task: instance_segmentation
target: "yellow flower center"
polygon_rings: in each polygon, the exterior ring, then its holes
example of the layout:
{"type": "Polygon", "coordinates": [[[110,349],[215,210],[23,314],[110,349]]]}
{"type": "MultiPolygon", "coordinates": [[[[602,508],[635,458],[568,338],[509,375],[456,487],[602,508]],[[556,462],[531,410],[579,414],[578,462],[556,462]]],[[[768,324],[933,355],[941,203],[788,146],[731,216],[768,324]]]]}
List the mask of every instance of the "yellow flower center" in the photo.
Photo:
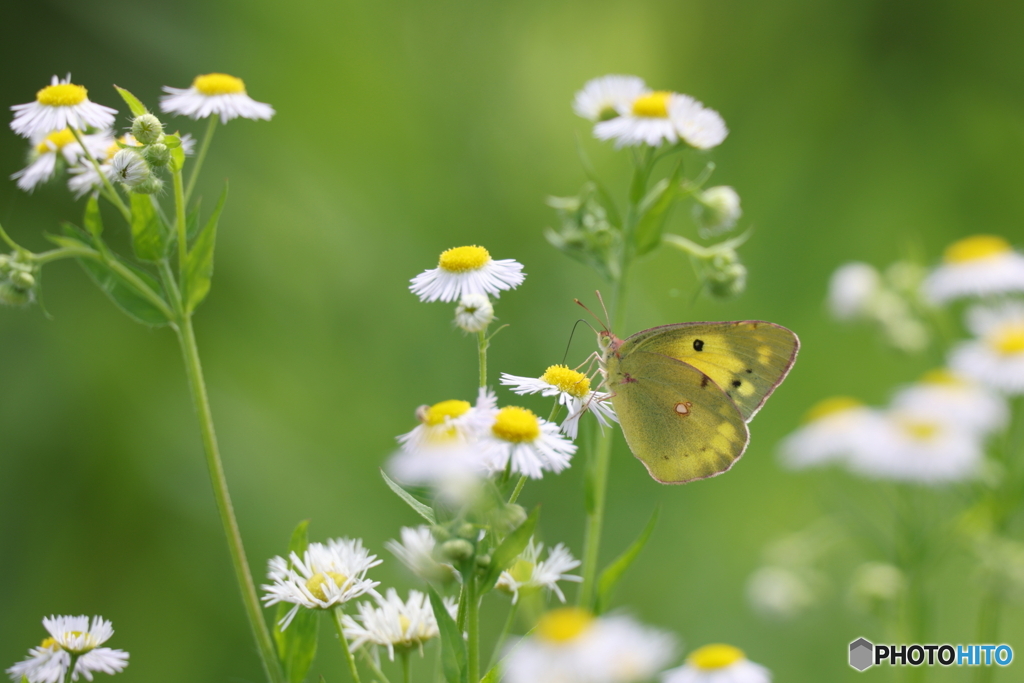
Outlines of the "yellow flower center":
{"type": "Polygon", "coordinates": [[[931,370],[924,374],[921,379],[921,383],[947,386],[961,386],[965,384],[964,380],[954,374],[946,368],[940,368],[931,370]]]}
{"type": "Polygon", "coordinates": [[[540,379],[566,393],[578,398],[586,396],[590,389],[590,381],[587,376],[563,365],[554,365],[547,368],[547,369],[540,379]]]}
{"type": "Polygon", "coordinates": [[[324,590],[324,585],[329,581],[333,581],[335,585],[340,588],[350,579],[343,574],[338,572],[318,572],[311,577],[306,583],[307,588],[313,596],[320,600],[327,601],[327,596],[324,590]]]}
{"type": "Polygon", "coordinates": [[[443,424],[449,419],[456,418],[464,414],[470,410],[471,406],[469,402],[461,400],[448,400],[440,402],[429,407],[424,413],[421,418],[422,422],[428,426],[438,426],[443,424]]]}
{"type": "Polygon", "coordinates": [[[538,419],[532,411],[520,407],[510,406],[500,410],[492,427],[493,434],[499,438],[513,443],[532,442],[540,436],[540,428],[538,419]]]}
{"type": "Polygon", "coordinates": [[[87,99],[87,91],[85,87],[72,84],[58,84],[45,87],[37,92],[37,102],[47,106],[72,106],[80,104],[87,99]]]}
{"type": "Polygon", "coordinates": [[[47,637],[41,642],[40,647],[46,649],[59,649],[59,645],[53,637],[47,637]]]}
{"type": "Polygon", "coordinates": [[[534,563],[528,561],[520,558],[515,563],[510,571],[512,578],[518,583],[526,583],[532,578],[535,566],[534,563]]]}
{"type": "Polygon", "coordinates": [[[535,629],[539,637],[554,643],[565,643],[573,640],[588,630],[595,619],[589,611],[578,607],[563,607],[548,612],[540,618],[535,629]]]}
{"type": "Polygon", "coordinates": [[[1012,355],[1024,353],[1024,324],[1019,323],[1007,326],[1001,329],[991,337],[991,345],[997,352],[1003,355],[1012,355]]]}
{"type": "Polygon", "coordinates": [[[655,91],[642,96],[638,98],[633,102],[632,109],[634,115],[640,117],[663,118],[667,118],[668,114],[668,104],[672,93],[668,91],[655,91]]]}
{"type": "Polygon", "coordinates": [[[198,76],[194,79],[193,87],[202,94],[210,96],[239,93],[245,92],[245,87],[242,79],[221,73],[213,73],[198,76]]]}
{"type": "Polygon", "coordinates": [[[65,146],[76,141],[74,135],[70,129],[64,129],[49,134],[46,138],[37,145],[36,150],[40,155],[54,150],[60,150],[65,146]]]}
{"type": "Polygon", "coordinates": [[[907,419],[902,419],[900,423],[905,432],[912,438],[919,441],[928,441],[934,438],[939,432],[939,427],[933,423],[907,419]]]}
{"type": "Polygon", "coordinates": [[[407,633],[411,625],[411,621],[407,616],[403,615],[399,615],[399,620],[398,618],[401,633],[405,636],[411,635],[407,633]]]}
{"type": "Polygon", "coordinates": [[[947,247],[944,253],[944,262],[954,264],[981,260],[1011,252],[1013,248],[1004,238],[992,235],[975,235],[955,242],[947,247]]]}
{"type": "Polygon", "coordinates": [[[806,415],[804,421],[807,422],[814,422],[828,416],[860,407],[864,404],[854,398],[843,396],[837,396],[823,400],[810,409],[806,415]]]}
{"type": "Polygon", "coordinates": [[[489,252],[485,248],[478,246],[466,246],[449,249],[442,253],[439,260],[439,267],[447,272],[460,273],[479,269],[488,263],[491,259],[489,252]]]}
{"type": "Polygon", "coordinates": [[[711,644],[699,648],[689,655],[687,662],[696,668],[702,670],[710,670],[719,669],[730,666],[745,658],[743,651],[731,645],[723,644],[711,644]]]}

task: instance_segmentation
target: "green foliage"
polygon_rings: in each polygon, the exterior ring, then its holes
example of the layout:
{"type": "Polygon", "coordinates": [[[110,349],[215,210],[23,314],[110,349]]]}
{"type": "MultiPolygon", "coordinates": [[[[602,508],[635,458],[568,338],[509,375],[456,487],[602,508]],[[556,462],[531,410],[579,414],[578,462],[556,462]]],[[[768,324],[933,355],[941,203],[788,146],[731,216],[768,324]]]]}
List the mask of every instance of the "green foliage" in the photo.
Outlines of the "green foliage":
{"type": "Polygon", "coordinates": [[[213,260],[218,222],[227,196],[227,184],[224,189],[212,214],[205,226],[197,237],[187,257],[182,285],[186,311],[190,313],[204,300],[210,289],[213,272],[213,260]]]}
{"type": "Polygon", "coordinates": [[[91,194],[87,202],[84,217],[84,228],[95,238],[99,238],[104,230],[97,197],[91,194]]]}
{"type": "Polygon", "coordinates": [[[133,116],[140,116],[149,113],[147,108],[130,92],[128,90],[115,85],[114,87],[128,106],[133,116]]]}
{"type": "Polygon", "coordinates": [[[436,524],[436,517],[432,509],[415,498],[408,492],[395,482],[381,469],[380,473],[382,477],[391,490],[397,495],[417,513],[431,524],[436,524]]]}
{"type": "MultiPolygon", "coordinates": [[[[302,683],[316,656],[319,613],[315,610],[300,608],[286,630],[281,630],[279,623],[293,606],[287,603],[279,603],[277,607],[272,631],[280,661],[288,683],[302,683]]],[[[308,547],[308,530],[309,520],[302,520],[293,531],[288,547],[288,552],[301,556],[308,547]]]]}
{"type": "Polygon", "coordinates": [[[682,167],[680,162],[671,177],[660,180],[646,195],[639,205],[638,211],[640,216],[634,234],[634,242],[633,247],[637,256],[641,256],[651,251],[660,244],[662,232],[672,207],[680,193],[680,185],[679,181],[682,167]]]}
{"type": "Polygon", "coordinates": [[[599,578],[595,605],[593,611],[597,614],[604,613],[609,608],[612,594],[616,585],[641,552],[651,535],[656,525],[660,512],[660,507],[655,507],[649,520],[637,539],[617,558],[602,571],[599,578]]]}
{"type": "Polygon", "coordinates": [[[448,612],[442,599],[434,589],[428,585],[427,589],[433,612],[439,628],[441,643],[441,655],[442,669],[447,683],[467,683],[468,674],[466,645],[461,630],[448,612]]]}
{"type": "Polygon", "coordinates": [[[143,261],[156,261],[163,257],[167,245],[163,223],[155,207],[153,198],[147,195],[131,193],[131,208],[132,216],[131,229],[133,249],[137,258],[143,261]]]}
{"type": "Polygon", "coordinates": [[[493,552],[488,570],[481,583],[481,593],[488,591],[493,587],[502,572],[511,565],[526,547],[536,527],[540,512],[539,504],[531,512],[525,521],[506,536],[493,552]]]}
{"type": "Polygon", "coordinates": [[[608,220],[609,213],[604,204],[598,198],[600,194],[597,183],[591,182],[584,185],[579,195],[572,197],[548,197],[548,204],[556,210],[561,224],[558,229],[545,229],[545,236],[549,243],[570,257],[595,269],[607,280],[612,281],[619,276],[616,255],[621,247],[621,235],[615,225],[608,220]]]}

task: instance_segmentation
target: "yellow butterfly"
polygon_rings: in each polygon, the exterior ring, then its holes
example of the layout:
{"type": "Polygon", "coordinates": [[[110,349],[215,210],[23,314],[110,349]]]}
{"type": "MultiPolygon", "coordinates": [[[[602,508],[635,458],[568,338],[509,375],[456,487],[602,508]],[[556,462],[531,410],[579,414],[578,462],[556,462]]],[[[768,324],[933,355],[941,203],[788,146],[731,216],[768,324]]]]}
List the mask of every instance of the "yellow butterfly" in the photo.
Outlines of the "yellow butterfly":
{"type": "Polygon", "coordinates": [[[784,326],[762,321],[680,323],[647,329],[622,340],[607,330],[600,332],[601,362],[609,392],[626,440],[633,454],[644,463],[652,477],[663,483],[683,483],[724,473],[741,457],[750,439],[747,424],[790,371],[799,349],[799,338],[784,326]]]}

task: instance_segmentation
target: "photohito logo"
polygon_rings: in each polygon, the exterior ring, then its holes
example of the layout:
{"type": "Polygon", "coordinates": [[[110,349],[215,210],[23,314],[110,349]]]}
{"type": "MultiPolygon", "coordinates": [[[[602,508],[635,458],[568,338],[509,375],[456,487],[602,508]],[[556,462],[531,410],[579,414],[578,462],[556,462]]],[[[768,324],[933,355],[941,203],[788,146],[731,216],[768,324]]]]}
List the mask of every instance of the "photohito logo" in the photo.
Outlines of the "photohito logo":
{"type": "Polygon", "coordinates": [[[859,671],[863,671],[874,665],[879,665],[886,662],[891,666],[919,666],[923,665],[958,666],[1007,666],[1013,661],[1013,649],[1007,644],[986,644],[956,645],[948,644],[876,645],[862,637],[849,644],[849,665],[859,671]]]}

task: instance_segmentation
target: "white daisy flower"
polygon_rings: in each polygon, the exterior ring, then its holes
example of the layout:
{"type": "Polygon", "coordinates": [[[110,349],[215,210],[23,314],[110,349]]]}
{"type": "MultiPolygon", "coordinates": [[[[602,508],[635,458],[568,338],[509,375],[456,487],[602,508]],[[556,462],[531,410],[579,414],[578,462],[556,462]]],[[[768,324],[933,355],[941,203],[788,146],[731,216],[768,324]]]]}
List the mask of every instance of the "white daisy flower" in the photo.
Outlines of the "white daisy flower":
{"type": "Polygon", "coordinates": [[[52,78],[51,84],[38,91],[35,102],[11,106],[15,114],[10,126],[14,132],[24,137],[37,140],[54,132],[70,128],[81,130],[90,128],[105,130],[113,127],[117,110],[88,101],[86,88],[71,83],[69,74],[65,79],[52,78]]]}
{"type": "Polygon", "coordinates": [[[945,251],[942,264],[933,270],[923,282],[924,294],[933,302],[940,303],[966,296],[983,296],[1024,291],[1024,256],[1018,252],[1002,237],[993,235],[975,235],[952,243],[945,251]]]}
{"type": "MultiPolygon", "coordinates": [[[[377,597],[377,604],[362,601],[358,606],[359,614],[356,619],[348,615],[343,615],[343,632],[354,650],[366,644],[378,645],[387,648],[389,657],[393,662],[396,648],[410,650],[416,648],[422,653],[423,643],[439,635],[439,630],[432,607],[426,595],[416,590],[410,590],[408,601],[402,601],[395,590],[391,587],[384,598],[377,597]]],[[[444,603],[453,619],[457,611],[457,603],[452,599],[446,598],[444,603]]]]}
{"type": "Polygon", "coordinates": [[[835,317],[840,320],[850,320],[863,317],[871,311],[875,300],[882,286],[880,273],[871,265],[861,262],[849,262],[836,269],[830,278],[828,290],[828,301],[830,309],[835,317]]]}
{"type": "Polygon", "coordinates": [[[596,617],[586,610],[575,607],[563,607],[551,611],[542,616],[533,632],[511,647],[506,657],[504,681],[508,683],[637,683],[650,680],[673,658],[676,650],[675,639],[671,634],[641,625],[630,617],[623,615],[596,617]]]}
{"type": "Polygon", "coordinates": [[[58,683],[63,680],[74,656],[75,665],[71,675],[72,682],[82,678],[92,682],[94,673],[99,672],[110,674],[120,673],[128,664],[129,653],[102,646],[114,633],[110,622],[98,616],[91,618],[83,616],[52,616],[43,619],[43,624],[50,635],[41,645],[29,651],[29,657],[6,671],[17,682],[24,676],[32,683],[58,683]]]}
{"type": "Polygon", "coordinates": [[[361,540],[343,538],[330,540],[325,544],[311,542],[301,558],[294,552],[286,559],[279,556],[268,561],[268,577],[273,583],[261,586],[266,593],[262,598],[267,606],[282,602],[291,603],[295,605],[279,623],[282,629],[286,629],[301,606],[311,609],[330,609],[368,593],[376,595],[374,588],[380,583],[366,579],[366,571],[382,562],[364,548],[361,540]]]}
{"type": "Polygon", "coordinates": [[[519,286],[525,278],[522,265],[513,259],[493,260],[485,248],[478,246],[464,246],[446,250],[440,255],[438,268],[425,271],[411,280],[410,290],[424,302],[442,301],[449,302],[459,299],[468,294],[483,294],[499,297],[500,291],[513,289],[519,286]]]}
{"type": "Polygon", "coordinates": [[[667,672],[662,677],[663,683],[770,683],[772,676],[768,669],[748,660],[742,650],[733,646],[724,644],[711,644],[697,649],[688,656],[685,665],[667,672]]]}
{"type": "Polygon", "coordinates": [[[389,540],[383,545],[393,554],[409,569],[418,577],[429,582],[439,582],[446,583],[460,578],[458,571],[450,564],[441,562],[435,557],[436,541],[428,526],[422,525],[414,528],[402,527],[400,531],[401,541],[389,540]]]}
{"type": "Polygon", "coordinates": [[[952,351],[949,362],[951,368],[988,386],[1011,395],[1024,394],[1024,302],[1007,302],[1002,305],[993,307],[977,306],[970,309],[967,315],[967,326],[978,339],[962,343],[952,351]]]}
{"type": "Polygon", "coordinates": [[[739,195],[731,186],[714,186],[695,195],[696,202],[693,208],[693,214],[704,235],[711,236],[726,232],[734,227],[742,214],[739,195]]]}
{"type": "Polygon", "coordinates": [[[573,557],[567,548],[561,543],[550,549],[546,560],[539,560],[545,546],[531,537],[526,547],[510,568],[501,573],[495,587],[512,595],[512,604],[518,603],[520,591],[546,589],[554,592],[563,604],[567,600],[557,584],[560,580],[576,582],[582,582],[582,577],[565,573],[579,566],[581,562],[573,557]]]}
{"type": "Polygon", "coordinates": [[[1009,411],[1005,399],[979,383],[946,369],[929,371],[920,382],[900,390],[893,399],[892,407],[903,414],[925,418],[940,416],[946,416],[960,428],[984,435],[1003,429],[1009,422],[1009,411]]]}
{"type": "Polygon", "coordinates": [[[114,178],[130,187],[135,187],[149,179],[152,173],[150,166],[136,149],[128,148],[123,148],[116,153],[110,163],[111,173],[114,178]]]}
{"type": "Polygon", "coordinates": [[[564,365],[554,365],[548,367],[540,378],[523,377],[502,373],[500,381],[502,385],[510,386],[512,391],[521,395],[539,393],[543,396],[557,396],[559,404],[567,408],[568,414],[560,429],[573,440],[577,437],[579,420],[584,412],[591,411],[602,426],[607,427],[613,422],[617,422],[617,417],[610,401],[610,394],[592,391],[589,378],[584,374],[571,369],[564,365]]]}
{"type": "Polygon", "coordinates": [[[838,461],[844,461],[863,448],[871,448],[879,434],[887,433],[888,427],[880,411],[870,408],[853,398],[840,396],[830,398],[820,402],[810,410],[805,418],[805,424],[782,441],[779,446],[780,457],[787,466],[798,469],[838,461]]]}
{"type": "MultiPolygon", "coordinates": [[[[103,184],[96,166],[81,157],[76,165],[69,167],[68,188],[79,199],[89,192],[100,188],[103,184]]],[[[142,145],[130,134],[126,134],[114,141],[101,150],[92,153],[99,164],[99,168],[112,183],[120,180],[115,173],[111,163],[114,157],[122,148],[118,143],[131,147],[138,147],[142,145]]],[[[189,134],[183,134],[181,138],[181,146],[186,156],[192,156],[197,141],[189,134]]]]}
{"type": "Polygon", "coordinates": [[[621,110],[627,110],[637,98],[649,91],[643,80],[637,76],[619,75],[608,75],[589,80],[581,90],[577,92],[574,99],[573,108],[578,115],[594,122],[607,120],[618,117],[621,110]]]}
{"type": "Polygon", "coordinates": [[[804,574],[785,567],[770,565],[761,567],[754,572],[747,581],[746,592],[748,600],[755,611],[767,618],[786,619],[794,618],[812,606],[817,601],[817,592],[814,585],[804,574]]]}
{"type": "Polygon", "coordinates": [[[489,298],[486,294],[476,293],[470,293],[462,296],[455,312],[455,324],[461,329],[470,333],[478,333],[486,330],[494,318],[494,310],[489,298]]]}
{"type": "MultiPolygon", "coordinates": [[[[17,186],[23,191],[32,192],[36,187],[52,178],[56,171],[58,156],[62,156],[68,165],[72,165],[84,158],[83,148],[69,128],[48,134],[35,144],[32,151],[32,160],[26,168],[12,175],[11,179],[17,180],[17,186]]],[[[95,156],[102,154],[112,139],[108,133],[86,134],[81,137],[88,151],[95,156]]]]}
{"type": "Polygon", "coordinates": [[[164,90],[167,94],[161,98],[160,108],[163,112],[188,116],[194,119],[207,118],[215,114],[219,115],[223,122],[239,117],[257,120],[268,120],[276,113],[270,105],[256,101],[248,96],[242,79],[222,73],[212,73],[195,77],[191,87],[187,89],[180,89],[164,86],[164,90]]]}
{"type": "Polygon", "coordinates": [[[570,461],[577,448],[570,440],[560,435],[558,426],[537,416],[530,410],[513,405],[496,411],[487,431],[481,436],[479,447],[483,460],[493,473],[503,472],[510,464],[512,472],[536,479],[543,477],[543,471],[560,472],[569,466],[570,461]]]}
{"type": "Polygon", "coordinates": [[[620,108],[618,117],[597,123],[594,129],[594,136],[603,140],[615,139],[616,147],[644,145],[655,147],[663,143],[674,144],[681,139],[688,144],[699,149],[705,149],[721,144],[728,132],[719,114],[689,96],[667,91],[651,91],[640,95],[625,107],[620,108]]]}

